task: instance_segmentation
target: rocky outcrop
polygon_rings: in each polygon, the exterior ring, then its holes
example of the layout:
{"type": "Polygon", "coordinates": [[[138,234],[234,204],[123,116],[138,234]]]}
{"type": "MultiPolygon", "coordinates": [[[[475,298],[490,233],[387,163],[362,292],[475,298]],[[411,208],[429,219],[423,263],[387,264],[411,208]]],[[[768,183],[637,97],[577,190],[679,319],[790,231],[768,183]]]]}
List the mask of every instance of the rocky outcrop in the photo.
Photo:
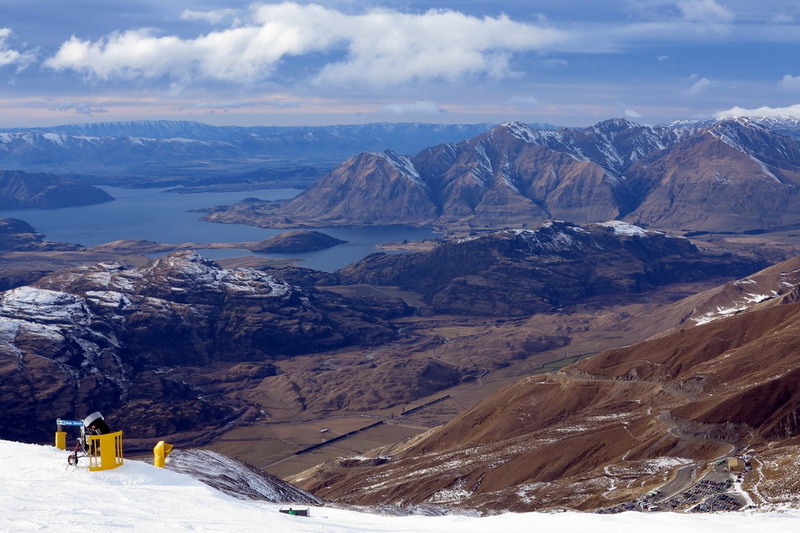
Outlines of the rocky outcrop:
{"type": "Polygon", "coordinates": [[[115,200],[109,194],[98,188],[77,180],[44,173],[27,173],[20,171],[0,170],[0,209],[37,208],[53,208],[88,205],[115,200]]]}
{"type": "Polygon", "coordinates": [[[509,230],[474,239],[441,244],[431,251],[398,255],[373,254],[338,271],[344,282],[403,286],[422,294],[431,311],[438,313],[475,314],[503,316],[550,312],[598,297],[640,292],[667,284],[746,274],[764,266],[761,262],[726,254],[717,254],[700,250],[687,239],[672,237],[618,221],[581,226],[564,222],[550,222],[530,230],[509,230]]]}
{"type": "Polygon", "coordinates": [[[302,253],[322,250],[348,242],[317,231],[293,231],[283,233],[256,243],[250,247],[250,251],[261,253],[302,253]]]}
{"type": "MultiPolygon", "coordinates": [[[[202,392],[171,376],[170,369],[187,366],[202,367],[222,362],[268,362],[295,355],[351,345],[368,345],[392,339],[396,333],[386,319],[368,313],[370,306],[348,307],[345,300],[335,295],[292,286],[265,273],[246,269],[226,270],[192,252],[179,252],[154,260],[142,268],[127,268],[110,262],[63,271],[46,277],[34,284],[6,291],[0,298],[0,397],[5,409],[0,414],[1,437],[30,439],[47,435],[56,417],[75,417],[98,409],[125,425],[129,436],[142,438],[188,431],[205,432],[241,415],[240,405],[214,404],[202,398],[202,392]],[[19,420],[28,420],[24,426],[17,425],[19,420]]],[[[402,303],[382,312],[384,317],[408,312],[402,303]]],[[[267,372],[251,379],[263,379],[275,372],[267,372]]]]}

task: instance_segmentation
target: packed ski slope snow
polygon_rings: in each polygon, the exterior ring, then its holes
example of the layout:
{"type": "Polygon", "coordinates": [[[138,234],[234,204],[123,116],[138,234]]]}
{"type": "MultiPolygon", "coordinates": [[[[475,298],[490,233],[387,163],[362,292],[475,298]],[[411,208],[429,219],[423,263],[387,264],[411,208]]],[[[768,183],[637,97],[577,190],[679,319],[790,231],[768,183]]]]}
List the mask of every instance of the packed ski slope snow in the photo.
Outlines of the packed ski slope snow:
{"type": "Polygon", "coordinates": [[[658,533],[725,531],[729,533],[764,531],[778,533],[800,530],[800,511],[764,513],[736,513],[705,515],[683,515],[667,513],[625,513],[617,515],[598,515],[572,512],[552,514],[539,513],[507,514],[481,518],[461,516],[426,517],[422,516],[394,517],[323,507],[311,507],[309,517],[289,516],[278,512],[280,505],[238,500],[215,490],[186,475],[156,468],[143,462],[128,460],[119,469],[102,472],[88,472],[85,467],[67,467],[67,453],[51,447],[0,441],[0,531],[10,532],[50,530],[67,531],[161,531],[402,532],[489,532],[541,531],[611,533],[639,532],[658,533]]]}

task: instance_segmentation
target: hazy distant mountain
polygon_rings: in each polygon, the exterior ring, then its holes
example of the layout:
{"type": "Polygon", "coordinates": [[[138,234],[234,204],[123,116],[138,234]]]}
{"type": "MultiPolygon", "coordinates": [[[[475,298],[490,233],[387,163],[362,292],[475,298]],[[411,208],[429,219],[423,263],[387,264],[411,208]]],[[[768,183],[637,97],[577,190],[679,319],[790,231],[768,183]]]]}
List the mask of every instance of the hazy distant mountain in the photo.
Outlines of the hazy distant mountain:
{"type": "MultiPolygon", "coordinates": [[[[390,149],[402,153],[414,153],[428,146],[445,142],[453,142],[477,135],[489,128],[490,124],[461,125],[410,123],[380,123],[360,125],[309,127],[221,127],[186,121],[136,121],[126,122],[66,125],[47,128],[17,128],[0,131],[0,167],[28,170],[43,170],[94,176],[101,183],[126,184],[126,177],[138,176],[134,183],[145,183],[149,180],[172,178],[175,183],[202,183],[203,178],[215,177],[227,181],[234,181],[253,171],[293,168],[311,163],[325,162],[325,167],[360,152],[390,149]]],[[[280,179],[287,176],[267,174],[262,179],[280,179]]],[[[552,127],[544,123],[531,127],[552,127]]]]}
{"type": "Polygon", "coordinates": [[[608,120],[586,129],[537,130],[520,123],[506,123],[461,143],[436,145],[407,158],[393,151],[363,153],[348,160],[264,220],[263,225],[391,224],[396,223],[476,227],[514,225],[559,218],[580,223],[622,218],[628,221],[665,228],[722,231],[773,228],[800,222],[800,139],[772,131],[771,126],[789,130],[798,122],[741,119],[724,120],[710,125],[642,126],[623,119],[608,120]]]}
{"type": "MultiPolygon", "coordinates": [[[[743,118],[750,122],[761,126],[774,132],[800,139],[800,118],[789,116],[777,116],[775,117],[741,117],[727,120],[737,120],[743,118]]],[[[703,120],[688,120],[676,121],[659,125],[658,128],[667,128],[679,130],[686,130],[698,132],[715,124],[720,121],[712,119],[707,119],[703,120]]]]}

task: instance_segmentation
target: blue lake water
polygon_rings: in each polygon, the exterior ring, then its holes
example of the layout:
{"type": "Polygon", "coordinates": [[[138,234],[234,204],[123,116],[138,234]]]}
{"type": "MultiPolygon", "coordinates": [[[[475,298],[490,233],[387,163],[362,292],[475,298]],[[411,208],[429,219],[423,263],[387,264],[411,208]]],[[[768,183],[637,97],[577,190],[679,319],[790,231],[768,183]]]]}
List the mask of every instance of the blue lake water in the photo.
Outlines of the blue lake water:
{"type": "MultiPolygon", "coordinates": [[[[111,187],[101,187],[117,199],[111,202],[89,206],[51,209],[0,210],[0,218],[17,218],[29,223],[48,240],[75,243],[90,246],[122,239],[146,240],[164,243],[192,242],[197,243],[259,241],[287,230],[265,229],[236,224],[223,224],[203,222],[198,219],[203,213],[193,213],[188,210],[235,203],[247,197],[255,197],[267,200],[289,199],[300,193],[295,189],[271,189],[252,191],[186,194],[169,193],[161,189],[126,189],[111,187]]],[[[330,272],[356,261],[377,250],[376,245],[389,242],[411,241],[436,238],[436,234],[430,229],[405,226],[366,226],[339,228],[317,228],[321,232],[349,242],[326,250],[299,254],[254,254],[260,256],[302,259],[302,266],[330,272]]],[[[252,255],[248,250],[214,249],[200,249],[201,253],[211,259],[252,255]]]]}

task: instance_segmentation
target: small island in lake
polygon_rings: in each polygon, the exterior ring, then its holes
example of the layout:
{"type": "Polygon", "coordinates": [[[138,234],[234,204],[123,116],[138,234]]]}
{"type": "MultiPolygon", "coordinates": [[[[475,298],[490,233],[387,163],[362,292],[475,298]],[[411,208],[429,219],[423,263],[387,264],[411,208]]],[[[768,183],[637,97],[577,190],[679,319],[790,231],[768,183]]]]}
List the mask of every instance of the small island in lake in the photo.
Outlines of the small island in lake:
{"type": "Polygon", "coordinates": [[[325,249],[348,242],[343,240],[337,239],[326,234],[315,231],[299,230],[282,233],[254,244],[250,248],[253,252],[264,253],[302,253],[316,251],[325,249]]]}

